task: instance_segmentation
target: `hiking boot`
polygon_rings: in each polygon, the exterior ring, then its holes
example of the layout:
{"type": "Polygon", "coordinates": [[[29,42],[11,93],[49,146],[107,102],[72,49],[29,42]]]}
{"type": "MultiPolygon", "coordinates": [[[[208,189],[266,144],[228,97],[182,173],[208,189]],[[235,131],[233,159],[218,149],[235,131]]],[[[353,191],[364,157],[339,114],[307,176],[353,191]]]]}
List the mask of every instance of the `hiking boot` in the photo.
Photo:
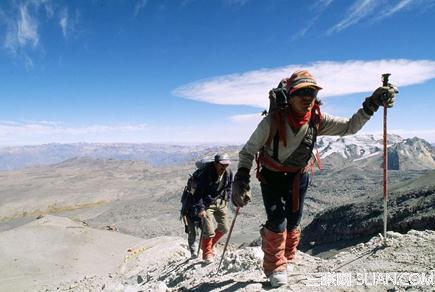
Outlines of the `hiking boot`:
{"type": "Polygon", "coordinates": [[[291,273],[295,272],[295,264],[292,262],[288,262],[287,265],[287,273],[291,273]]]}
{"type": "Polygon", "coordinates": [[[285,256],[287,259],[287,261],[294,261],[296,256],[297,251],[297,247],[299,243],[300,239],[300,232],[297,228],[290,231],[287,231],[287,235],[285,245],[285,256]]]}
{"type": "Polygon", "coordinates": [[[274,271],[268,278],[270,283],[272,287],[273,288],[277,288],[279,287],[287,284],[287,272],[285,271],[274,271]]]}
{"type": "Polygon", "coordinates": [[[191,253],[191,258],[197,258],[198,256],[197,252],[194,250],[190,251],[191,253]]]}
{"type": "Polygon", "coordinates": [[[263,227],[260,231],[262,238],[262,249],[264,253],[263,262],[263,269],[266,276],[269,276],[273,273],[279,271],[285,271],[287,266],[287,260],[285,256],[285,249],[286,231],[279,233],[274,232],[265,227],[263,227]]]}
{"type": "Polygon", "coordinates": [[[219,240],[223,237],[225,233],[220,231],[217,228],[215,231],[215,234],[212,240],[212,248],[216,245],[219,240]]]}
{"type": "Polygon", "coordinates": [[[196,246],[194,245],[193,245],[189,247],[189,250],[191,254],[191,258],[195,258],[198,257],[197,250],[196,246]]]}
{"type": "Polygon", "coordinates": [[[205,263],[211,263],[213,260],[213,256],[212,237],[207,237],[209,238],[203,238],[202,243],[203,257],[202,257],[205,263]]]}
{"type": "Polygon", "coordinates": [[[214,257],[213,255],[209,255],[203,260],[204,264],[208,265],[214,262],[214,257]]]}

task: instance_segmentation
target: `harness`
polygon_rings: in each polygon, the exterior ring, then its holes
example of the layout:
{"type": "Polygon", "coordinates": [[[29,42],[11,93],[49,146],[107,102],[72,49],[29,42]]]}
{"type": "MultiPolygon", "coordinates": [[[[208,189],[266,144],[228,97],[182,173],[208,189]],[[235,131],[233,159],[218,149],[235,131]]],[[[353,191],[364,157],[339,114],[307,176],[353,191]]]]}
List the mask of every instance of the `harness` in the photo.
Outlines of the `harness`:
{"type": "Polygon", "coordinates": [[[299,145],[287,159],[282,164],[278,158],[278,154],[279,142],[281,141],[286,148],[287,140],[286,130],[287,116],[289,112],[287,108],[271,113],[271,123],[269,135],[265,145],[269,147],[273,141],[272,156],[266,153],[264,145],[255,158],[257,166],[256,171],[256,176],[259,181],[263,183],[268,183],[261,174],[262,167],[265,166],[270,170],[277,172],[294,173],[292,188],[292,212],[298,211],[300,207],[299,197],[300,179],[301,175],[309,171],[314,172],[314,166],[315,162],[321,170],[320,157],[318,151],[313,156],[313,149],[315,144],[320,123],[321,114],[319,106],[315,105],[312,110],[307,132],[299,145]]]}

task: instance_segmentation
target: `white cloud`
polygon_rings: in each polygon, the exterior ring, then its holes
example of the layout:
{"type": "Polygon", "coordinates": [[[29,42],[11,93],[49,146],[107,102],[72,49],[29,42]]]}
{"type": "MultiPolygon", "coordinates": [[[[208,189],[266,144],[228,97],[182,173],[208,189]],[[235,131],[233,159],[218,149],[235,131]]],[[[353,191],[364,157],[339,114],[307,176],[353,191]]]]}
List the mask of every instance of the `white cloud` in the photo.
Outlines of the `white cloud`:
{"type": "Polygon", "coordinates": [[[316,77],[318,84],[324,88],[319,94],[320,98],[372,91],[379,86],[382,73],[391,73],[393,82],[396,86],[404,86],[422,83],[431,79],[435,78],[435,61],[427,60],[414,60],[399,59],[395,60],[360,61],[354,60],[342,62],[325,61],[304,65],[291,65],[270,69],[264,69],[242,73],[220,76],[187,84],[173,90],[172,95],[215,104],[234,105],[249,105],[263,109],[268,107],[268,101],[267,94],[270,89],[276,86],[282,78],[288,77],[296,70],[304,68],[308,70],[316,77]]]}
{"type": "Polygon", "coordinates": [[[234,122],[239,123],[247,123],[251,124],[254,123],[256,124],[260,122],[263,117],[260,112],[259,113],[253,114],[245,114],[230,116],[228,119],[234,122]]]}
{"type": "Polygon", "coordinates": [[[241,143],[245,141],[255,125],[248,124],[241,127],[235,127],[231,125],[221,123],[214,125],[193,125],[189,127],[160,125],[156,126],[142,123],[134,124],[104,125],[99,124],[84,126],[70,126],[60,122],[44,121],[17,122],[13,121],[0,121],[0,146],[27,145],[36,145],[50,143],[76,143],[80,142],[97,143],[145,143],[208,144],[241,143]],[[225,135],[220,135],[215,133],[221,133],[225,128],[225,135]]]}

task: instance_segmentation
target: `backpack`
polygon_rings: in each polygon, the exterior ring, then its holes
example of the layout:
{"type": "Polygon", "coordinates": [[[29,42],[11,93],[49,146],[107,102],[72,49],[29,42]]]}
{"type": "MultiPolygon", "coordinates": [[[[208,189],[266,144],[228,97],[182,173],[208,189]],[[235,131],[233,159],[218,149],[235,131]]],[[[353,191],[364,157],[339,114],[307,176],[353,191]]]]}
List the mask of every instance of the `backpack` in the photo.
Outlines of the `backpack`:
{"type": "Polygon", "coordinates": [[[200,160],[195,162],[196,169],[193,174],[189,175],[189,177],[184,188],[182,193],[180,203],[181,201],[181,216],[183,216],[187,215],[192,204],[193,196],[192,188],[192,184],[193,180],[201,174],[207,164],[208,163],[213,161],[207,158],[204,158],[200,160]]]}
{"type": "Polygon", "coordinates": [[[272,114],[272,113],[283,109],[287,107],[288,105],[288,99],[285,87],[284,88],[283,83],[282,81],[278,84],[278,88],[274,88],[269,91],[269,109],[264,111],[261,115],[268,115],[272,114]]]}

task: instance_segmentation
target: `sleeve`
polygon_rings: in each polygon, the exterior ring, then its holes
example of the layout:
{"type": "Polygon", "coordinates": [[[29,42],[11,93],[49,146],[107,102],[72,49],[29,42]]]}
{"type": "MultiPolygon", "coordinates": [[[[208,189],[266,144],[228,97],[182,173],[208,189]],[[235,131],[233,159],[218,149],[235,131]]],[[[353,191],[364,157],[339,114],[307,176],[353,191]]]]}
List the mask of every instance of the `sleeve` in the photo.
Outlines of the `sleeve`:
{"type": "Polygon", "coordinates": [[[370,118],[371,116],[366,113],[361,107],[350,119],[346,118],[337,117],[327,114],[322,113],[322,117],[321,121],[318,135],[329,135],[340,136],[351,135],[357,133],[364,125],[370,118]]]}
{"type": "Polygon", "coordinates": [[[268,138],[270,129],[270,116],[263,119],[259,124],[256,129],[252,134],[242,149],[239,153],[239,159],[238,168],[244,168],[251,169],[255,155],[265,144],[268,138]]]}

